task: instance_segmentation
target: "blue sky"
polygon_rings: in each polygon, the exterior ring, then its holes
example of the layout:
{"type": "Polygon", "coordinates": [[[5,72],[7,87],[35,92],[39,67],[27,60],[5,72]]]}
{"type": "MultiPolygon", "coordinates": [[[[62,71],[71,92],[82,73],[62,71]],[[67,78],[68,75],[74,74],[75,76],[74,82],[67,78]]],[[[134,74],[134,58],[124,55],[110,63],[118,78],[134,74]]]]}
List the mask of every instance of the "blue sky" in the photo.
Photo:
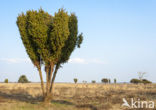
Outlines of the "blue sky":
{"type": "MultiPolygon", "coordinates": [[[[30,9],[34,9],[36,10],[41,7],[46,11],[53,15],[58,9],[63,7],[69,12],[75,12],[78,17],[79,23],[79,32],[83,32],[84,36],[84,41],[82,45],[81,49],[76,49],[72,55],[69,63],[63,65],[63,67],[59,71],[55,82],[73,82],[73,78],[77,77],[80,82],[84,80],[88,81],[95,80],[98,82],[100,82],[102,78],[109,78],[113,80],[115,78],[121,82],[129,82],[130,79],[134,78],[138,78],[137,71],[148,72],[144,77],[154,82],[156,82],[156,39],[156,1],[154,0],[76,0],[10,0],[1,0],[0,3],[0,70],[0,81],[4,81],[5,78],[7,78],[11,81],[17,81],[20,75],[25,74],[29,80],[37,82],[40,81],[38,73],[35,67],[31,64],[23,46],[16,23],[17,16],[22,12],[25,12],[30,9]]],[[[45,78],[45,72],[44,75],[45,78]]]]}

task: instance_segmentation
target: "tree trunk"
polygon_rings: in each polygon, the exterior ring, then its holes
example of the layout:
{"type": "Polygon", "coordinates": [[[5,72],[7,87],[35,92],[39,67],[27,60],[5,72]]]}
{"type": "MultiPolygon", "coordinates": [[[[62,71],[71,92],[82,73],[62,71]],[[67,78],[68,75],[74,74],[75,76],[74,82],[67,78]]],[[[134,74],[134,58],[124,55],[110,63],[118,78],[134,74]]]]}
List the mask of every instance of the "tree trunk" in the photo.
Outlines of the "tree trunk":
{"type": "Polygon", "coordinates": [[[52,94],[53,87],[56,76],[57,72],[59,68],[60,64],[57,64],[53,75],[50,87],[50,93],[52,94]]]}
{"type": "Polygon", "coordinates": [[[47,104],[51,103],[51,101],[52,97],[50,93],[46,93],[48,94],[44,96],[44,103],[47,104]]]}
{"type": "Polygon", "coordinates": [[[41,86],[43,97],[45,96],[44,85],[44,81],[43,80],[41,68],[38,68],[39,73],[41,82],[41,86]]]}
{"type": "Polygon", "coordinates": [[[50,70],[50,74],[48,82],[49,84],[49,88],[48,92],[50,93],[50,85],[52,78],[52,76],[54,68],[54,64],[52,62],[51,65],[50,69],[51,68],[50,70]]]}
{"type": "Polygon", "coordinates": [[[46,73],[46,91],[45,98],[47,95],[48,87],[48,83],[49,71],[49,67],[45,67],[46,73]]]}
{"type": "Polygon", "coordinates": [[[50,84],[53,71],[54,67],[54,66],[53,62],[48,69],[46,66],[46,81],[47,79],[46,86],[46,94],[44,98],[44,102],[48,103],[48,101],[49,103],[51,99],[50,88],[50,84]]]}

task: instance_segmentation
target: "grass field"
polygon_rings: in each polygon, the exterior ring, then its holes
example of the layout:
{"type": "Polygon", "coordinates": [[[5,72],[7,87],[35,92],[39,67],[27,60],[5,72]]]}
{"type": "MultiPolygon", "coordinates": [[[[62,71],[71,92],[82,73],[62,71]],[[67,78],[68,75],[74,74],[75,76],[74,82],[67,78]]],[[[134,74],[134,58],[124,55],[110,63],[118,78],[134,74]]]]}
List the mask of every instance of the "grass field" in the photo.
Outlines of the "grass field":
{"type": "MultiPolygon", "coordinates": [[[[41,101],[42,97],[41,96],[41,91],[40,84],[38,83],[29,83],[25,84],[13,83],[0,83],[0,110],[135,110],[135,109],[126,108],[121,106],[123,102],[122,99],[125,98],[129,100],[132,98],[139,99],[145,101],[154,101],[156,105],[156,84],[150,84],[146,85],[140,84],[137,85],[133,84],[80,84],[60,83],[56,83],[55,86],[54,94],[53,99],[50,105],[44,105],[41,101]]],[[[139,109],[137,108],[136,110],[150,110],[152,109],[139,109]]],[[[151,110],[156,110],[155,108],[151,110]]]]}

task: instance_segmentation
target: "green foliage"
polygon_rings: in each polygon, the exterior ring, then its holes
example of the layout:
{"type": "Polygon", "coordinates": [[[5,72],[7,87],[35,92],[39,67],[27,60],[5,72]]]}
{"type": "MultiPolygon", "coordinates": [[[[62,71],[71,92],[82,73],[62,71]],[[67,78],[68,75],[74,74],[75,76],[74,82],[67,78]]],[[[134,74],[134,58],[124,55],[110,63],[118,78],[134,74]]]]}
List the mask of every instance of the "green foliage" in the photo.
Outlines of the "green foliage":
{"type": "Polygon", "coordinates": [[[117,81],[118,80],[114,79],[114,83],[117,83],[117,81]]]}
{"type": "Polygon", "coordinates": [[[83,40],[82,32],[79,36],[78,33],[78,24],[77,18],[74,14],[68,15],[68,13],[63,9],[59,9],[59,11],[53,16],[52,16],[40,9],[39,11],[30,10],[25,14],[23,13],[17,17],[17,24],[20,32],[21,38],[26,49],[26,51],[34,65],[37,66],[43,63],[47,65],[48,65],[52,62],[55,64],[59,64],[67,62],[71,54],[77,45],[77,47],[79,47],[83,40]]]}
{"type": "Polygon", "coordinates": [[[92,83],[96,83],[96,81],[94,80],[92,80],[92,83]]]}
{"type": "Polygon", "coordinates": [[[54,17],[53,17],[46,12],[44,12],[41,8],[38,12],[36,11],[27,11],[27,12],[24,16],[23,12],[22,14],[18,16],[17,21],[17,25],[18,25],[22,40],[28,54],[31,60],[36,67],[36,62],[40,63],[41,59],[47,65],[51,62],[57,63],[56,62],[61,54],[61,50],[64,45],[66,40],[67,40],[69,33],[68,24],[68,20],[69,18],[66,11],[65,13],[63,9],[61,9],[59,10],[57,14],[56,12],[54,17]]]}
{"type": "Polygon", "coordinates": [[[153,83],[152,82],[146,79],[142,79],[142,83],[147,84],[153,83]]]}
{"type": "Polygon", "coordinates": [[[63,46],[64,48],[65,43],[68,38],[70,33],[69,32],[68,21],[69,23],[69,17],[67,13],[68,12],[66,12],[62,9],[60,9],[58,13],[55,13],[55,15],[53,19],[53,28],[51,32],[50,33],[50,46],[52,50],[53,55],[52,53],[51,58],[52,60],[54,57],[54,61],[58,61],[59,57],[60,58],[62,51],[61,53],[63,46]]]}
{"type": "Polygon", "coordinates": [[[74,82],[75,84],[79,81],[78,80],[77,78],[74,78],[74,82]]]}
{"type": "Polygon", "coordinates": [[[104,78],[100,81],[103,83],[108,83],[110,81],[106,78],[104,78]]]}
{"type": "Polygon", "coordinates": [[[140,83],[147,84],[152,83],[152,82],[146,79],[138,80],[140,79],[133,79],[129,82],[132,83],[136,84],[140,83]]]}
{"type": "MultiPolygon", "coordinates": [[[[47,41],[50,34],[49,33],[51,25],[52,18],[53,17],[49,15],[49,14],[45,12],[41,9],[37,12],[38,11],[32,11],[34,10],[27,11],[26,15],[25,16],[26,20],[26,24],[25,28],[27,36],[29,40],[29,42],[32,44],[27,44],[31,46],[30,48],[32,48],[36,54],[36,58],[38,56],[37,62],[38,61],[39,63],[41,59],[43,60],[45,64],[47,64],[49,59],[48,59],[50,55],[50,52],[48,50],[47,41]]],[[[18,24],[18,22],[23,22],[21,21],[17,21],[17,26],[18,24]]],[[[20,28],[18,29],[24,29],[22,28],[18,27],[20,28]]],[[[25,36],[20,36],[23,37],[25,36]]]]}
{"type": "Polygon", "coordinates": [[[32,43],[32,41],[31,37],[28,33],[28,28],[27,30],[28,26],[28,22],[27,18],[28,18],[26,15],[25,16],[23,12],[22,14],[18,16],[17,21],[17,25],[18,25],[21,37],[21,38],[26,49],[26,51],[29,56],[29,57],[35,66],[36,66],[36,61],[40,61],[40,57],[38,53],[37,52],[36,46],[35,48],[33,41],[32,43]]]}
{"type": "Polygon", "coordinates": [[[69,59],[76,46],[79,48],[80,48],[81,42],[82,44],[83,38],[82,33],[78,35],[78,26],[77,22],[78,24],[77,16],[76,18],[75,14],[72,13],[69,17],[69,23],[68,21],[69,31],[70,33],[68,38],[65,43],[64,48],[63,46],[62,50],[59,60],[57,64],[60,65],[66,63],[69,59]]]}
{"type": "Polygon", "coordinates": [[[24,75],[23,75],[19,77],[18,83],[29,83],[29,82],[26,76],[24,75]]]}
{"type": "Polygon", "coordinates": [[[131,79],[130,83],[132,83],[137,84],[142,82],[138,79],[131,79]]]}
{"type": "Polygon", "coordinates": [[[80,45],[83,41],[83,37],[82,33],[78,36],[77,41],[77,45],[79,49],[80,47],[80,45]]]}
{"type": "Polygon", "coordinates": [[[8,79],[6,79],[5,78],[4,83],[8,83],[8,79]]]}

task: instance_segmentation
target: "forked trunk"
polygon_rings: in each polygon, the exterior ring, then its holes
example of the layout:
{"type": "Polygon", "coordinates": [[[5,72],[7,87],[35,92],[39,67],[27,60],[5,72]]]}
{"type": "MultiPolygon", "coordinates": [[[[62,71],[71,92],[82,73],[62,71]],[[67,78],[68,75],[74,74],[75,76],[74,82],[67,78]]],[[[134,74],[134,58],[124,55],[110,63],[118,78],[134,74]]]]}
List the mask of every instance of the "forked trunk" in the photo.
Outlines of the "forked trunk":
{"type": "Polygon", "coordinates": [[[44,97],[44,102],[49,103],[50,102],[52,98],[50,92],[50,84],[52,77],[51,79],[53,71],[54,67],[54,66],[53,62],[50,66],[50,67],[47,68],[46,66],[46,81],[47,79],[46,86],[46,95],[44,97]]]}
{"type": "Polygon", "coordinates": [[[52,97],[50,93],[50,92],[45,95],[47,96],[44,96],[44,100],[43,100],[45,104],[47,104],[51,103],[52,97]]]}

